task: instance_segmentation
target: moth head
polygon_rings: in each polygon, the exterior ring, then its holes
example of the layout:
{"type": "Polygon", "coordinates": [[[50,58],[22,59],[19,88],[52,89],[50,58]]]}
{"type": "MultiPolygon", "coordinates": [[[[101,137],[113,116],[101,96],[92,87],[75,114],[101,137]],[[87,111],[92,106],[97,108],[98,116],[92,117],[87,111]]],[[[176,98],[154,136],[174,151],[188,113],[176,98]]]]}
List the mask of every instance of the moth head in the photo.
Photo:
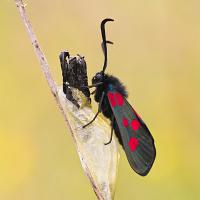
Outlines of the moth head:
{"type": "Polygon", "coordinates": [[[96,84],[102,82],[103,82],[104,77],[104,73],[103,72],[100,72],[96,73],[96,74],[92,79],[92,84],[96,84]]]}

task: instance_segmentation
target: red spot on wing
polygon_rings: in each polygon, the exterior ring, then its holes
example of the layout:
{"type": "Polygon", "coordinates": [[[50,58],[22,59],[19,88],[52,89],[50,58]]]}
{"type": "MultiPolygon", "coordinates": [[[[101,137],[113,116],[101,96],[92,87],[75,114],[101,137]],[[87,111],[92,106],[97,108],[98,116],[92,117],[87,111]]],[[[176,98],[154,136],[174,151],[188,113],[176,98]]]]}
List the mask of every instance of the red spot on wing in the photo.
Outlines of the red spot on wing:
{"type": "Polygon", "coordinates": [[[108,96],[110,103],[112,107],[115,107],[117,104],[115,100],[114,93],[112,92],[108,92],[108,96]]]}
{"type": "Polygon", "coordinates": [[[136,131],[139,129],[141,125],[140,124],[138,120],[135,119],[133,120],[132,121],[130,124],[133,130],[136,131]]]}
{"type": "Polygon", "coordinates": [[[129,146],[131,151],[132,151],[132,152],[136,150],[136,149],[139,144],[138,140],[135,138],[130,138],[129,142],[128,143],[129,146]]]}
{"type": "Polygon", "coordinates": [[[121,106],[124,104],[124,100],[121,94],[117,92],[116,91],[115,96],[117,100],[118,105],[121,106]]]}
{"type": "Polygon", "coordinates": [[[124,127],[127,127],[129,123],[127,119],[124,117],[122,121],[124,127]]]}

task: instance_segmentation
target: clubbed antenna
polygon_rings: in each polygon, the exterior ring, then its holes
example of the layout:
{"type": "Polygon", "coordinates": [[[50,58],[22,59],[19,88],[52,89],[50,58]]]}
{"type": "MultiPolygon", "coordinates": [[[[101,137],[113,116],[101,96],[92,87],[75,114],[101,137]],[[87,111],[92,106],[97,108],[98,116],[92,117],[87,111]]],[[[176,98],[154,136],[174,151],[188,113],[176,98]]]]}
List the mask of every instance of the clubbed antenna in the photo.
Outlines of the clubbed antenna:
{"type": "Polygon", "coordinates": [[[107,41],[106,39],[105,26],[106,22],[110,21],[114,21],[113,19],[108,18],[104,19],[101,23],[101,27],[102,41],[102,48],[104,55],[104,63],[102,72],[104,73],[105,70],[107,66],[107,43],[112,44],[114,44],[110,41],[107,41]]]}

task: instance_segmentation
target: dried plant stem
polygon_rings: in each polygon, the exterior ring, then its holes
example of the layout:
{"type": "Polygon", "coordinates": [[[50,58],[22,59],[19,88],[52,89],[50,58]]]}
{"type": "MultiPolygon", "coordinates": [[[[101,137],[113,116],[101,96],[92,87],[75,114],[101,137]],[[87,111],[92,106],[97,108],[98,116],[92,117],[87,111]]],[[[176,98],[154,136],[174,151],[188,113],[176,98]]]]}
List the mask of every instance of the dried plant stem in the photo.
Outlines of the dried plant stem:
{"type": "MultiPolygon", "coordinates": [[[[73,104],[66,99],[61,89],[55,83],[50,72],[48,63],[43,52],[42,51],[27,15],[26,13],[25,6],[22,0],[15,0],[18,9],[29,36],[35,51],[35,53],[40,63],[41,68],[50,89],[64,117],[69,132],[72,136],[78,152],[80,159],[81,163],[85,173],[89,179],[98,199],[103,200],[109,200],[113,199],[115,187],[115,183],[118,165],[119,156],[117,148],[117,144],[114,138],[110,145],[104,146],[103,143],[109,140],[109,125],[99,118],[88,128],[84,129],[80,129],[84,123],[86,123],[95,115],[90,108],[86,106],[81,109],[75,108],[73,104]]],[[[79,96],[81,94],[76,91],[75,95],[79,96]]]]}
{"type": "Polygon", "coordinates": [[[27,31],[34,49],[35,51],[35,53],[40,63],[41,68],[43,73],[44,74],[50,89],[64,117],[70,132],[71,132],[68,120],[66,117],[66,116],[61,105],[58,97],[58,93],[56,84],[53,79],[51,74],[47,60],[43,52],[42,51],[36,36],[33,30],[32,26],[26,13],[25,6],[25,5],[22,0],[15,0],[16,4],[22,19],[27,31]]]}

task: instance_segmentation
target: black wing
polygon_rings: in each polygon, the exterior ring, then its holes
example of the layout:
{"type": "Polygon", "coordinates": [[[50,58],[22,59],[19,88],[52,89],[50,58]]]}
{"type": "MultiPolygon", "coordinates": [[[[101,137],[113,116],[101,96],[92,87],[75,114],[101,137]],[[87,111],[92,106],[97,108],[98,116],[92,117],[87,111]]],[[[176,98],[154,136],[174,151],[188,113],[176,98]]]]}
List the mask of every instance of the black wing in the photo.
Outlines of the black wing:
{"type": "Polygon", "coordinates": [[[134,171],[143,176],[147,175],[151,168],[154,162],[156,155],[156,151],[153,138],[149,130],[143,121],[132,107],[125,98],[123,98],[121,94],[113,89],[107,93],[107,96],[115,118],[119,128],[122,141],[125,152],[128,160],[130,164],[134,171]]]}

